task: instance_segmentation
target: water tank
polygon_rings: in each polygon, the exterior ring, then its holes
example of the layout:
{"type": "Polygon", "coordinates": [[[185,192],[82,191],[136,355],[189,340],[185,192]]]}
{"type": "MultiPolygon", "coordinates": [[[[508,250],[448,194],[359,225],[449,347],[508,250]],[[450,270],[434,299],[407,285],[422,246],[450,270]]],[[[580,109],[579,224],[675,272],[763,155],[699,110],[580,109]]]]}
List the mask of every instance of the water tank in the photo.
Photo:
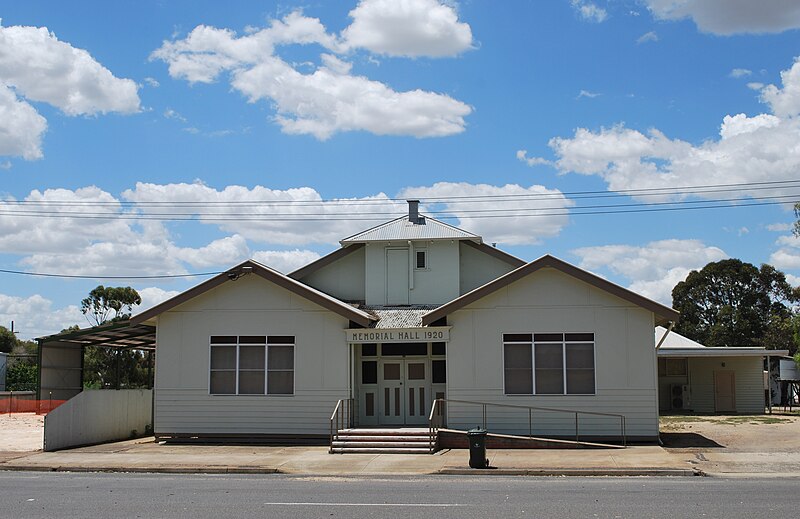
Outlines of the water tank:
{"type": "Polygon", "coordinates": [[[783,381],[800,381],[800,369],[798,369],[797,363],[792,358],[781,358],[779,361],[779,378],[783,381]]]}

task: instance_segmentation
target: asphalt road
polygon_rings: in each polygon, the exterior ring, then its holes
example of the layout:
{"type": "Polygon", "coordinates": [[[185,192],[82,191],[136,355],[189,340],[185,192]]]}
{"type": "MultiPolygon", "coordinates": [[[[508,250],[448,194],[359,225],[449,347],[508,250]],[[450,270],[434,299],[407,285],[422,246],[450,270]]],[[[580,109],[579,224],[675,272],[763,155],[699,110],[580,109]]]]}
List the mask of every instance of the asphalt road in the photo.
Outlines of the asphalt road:
{"type": "Polygon", "coordinates": [[[224,517],[381,518],[385,517],[444,518],[581,517],[638,518],[715,517],[724,518],[797,517],[800,504],[796,480],[719,479],[692,477],[660,478],[578,478],[474,477],[355,478],[267,476],[59,473],[0,472],[0,518],[186,518],[199,519],[224,517]]]}

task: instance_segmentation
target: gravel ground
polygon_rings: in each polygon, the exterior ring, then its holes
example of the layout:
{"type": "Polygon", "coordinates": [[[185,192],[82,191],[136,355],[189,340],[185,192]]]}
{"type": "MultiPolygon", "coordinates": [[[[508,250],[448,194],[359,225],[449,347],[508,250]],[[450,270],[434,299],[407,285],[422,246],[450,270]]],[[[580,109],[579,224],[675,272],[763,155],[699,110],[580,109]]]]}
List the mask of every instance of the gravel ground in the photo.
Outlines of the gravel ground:
{"type": "Polygon", "coordinates": [[[13,414],[4,414],[0,415],[0,452],[26,452],[42,450],[44,431],[44,416],[31,413],[15,413],[13,414]]]}
{"type": "Polygon", "coordinates": [[[670,452],[683,457],[686,462],[706,472],[725,475],[748,474],[763,474],[800,476],[800,415],[775,413],[770,415],[697,416],[693,415],[661,417],[661,437],[665,448],[670,452]]]}

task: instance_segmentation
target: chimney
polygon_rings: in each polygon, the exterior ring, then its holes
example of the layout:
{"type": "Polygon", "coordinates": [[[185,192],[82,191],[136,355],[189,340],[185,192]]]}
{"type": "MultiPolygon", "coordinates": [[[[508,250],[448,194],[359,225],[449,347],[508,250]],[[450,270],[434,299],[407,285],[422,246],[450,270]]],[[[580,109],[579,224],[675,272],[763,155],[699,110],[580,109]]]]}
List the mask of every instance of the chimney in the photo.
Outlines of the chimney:
{"type": "Polygon", "coordinates": [[[417,224],[421,223],[419,215],[419,200],[407,200],[409,206],[408,221],[412,223],[417,224]]]}

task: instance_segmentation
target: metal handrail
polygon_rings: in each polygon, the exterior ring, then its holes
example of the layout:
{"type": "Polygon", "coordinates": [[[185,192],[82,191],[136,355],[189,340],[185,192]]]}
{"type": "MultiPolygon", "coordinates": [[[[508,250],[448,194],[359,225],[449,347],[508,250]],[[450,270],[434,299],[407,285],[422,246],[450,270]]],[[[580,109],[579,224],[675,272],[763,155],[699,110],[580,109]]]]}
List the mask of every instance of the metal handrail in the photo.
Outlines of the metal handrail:
{"type": "Polygon", "coordinates": [[[338,440],[340,430],[345,428],[345,422],[349,428],[353,426],[353,416],[352,412],[353,408],[353,399],[351,398],[338,400],[330,419],[330,442],[329,453],[333,453],[333,447],[334,441],[338,440]]]}
{"type": "Polygon", "coordinates": [[[579,421],[579,415],[588,415],[603,416],[619,418],[620,422],[620,430],[623,448],[627,446],[626,427],[626,419],[624,415],[615,413],[607,413],[592,411],[574,410],[568,409],[507,404],[473,401],[450,399],[436,399],[432,407],[429,419],[429,431],[432,435],[434,431],[438,432],[442,422],[442,414],[440,409],[438,417],[434,417],[434,411],[441,408],[446,402],[482,406],[482,425],[485,430],[487,426],[487,406],[520,409],[528,409],[529,437],[533,437],[532,431],[533,417],[533,411],[557,412],[574,414],[575,418],[575,442],[580,444],[579,421]],[[434,424],[434,418],[436,418],[436,424],[434,424]]]}
{"type": "Polygon", "coordinates": [[[429,452],[431,453],[435,452],[438,445],[438,431],[443,424],[443,420],[444,412],[443,414],[444,399],[434,399],[429,416],[429,452]]]}

